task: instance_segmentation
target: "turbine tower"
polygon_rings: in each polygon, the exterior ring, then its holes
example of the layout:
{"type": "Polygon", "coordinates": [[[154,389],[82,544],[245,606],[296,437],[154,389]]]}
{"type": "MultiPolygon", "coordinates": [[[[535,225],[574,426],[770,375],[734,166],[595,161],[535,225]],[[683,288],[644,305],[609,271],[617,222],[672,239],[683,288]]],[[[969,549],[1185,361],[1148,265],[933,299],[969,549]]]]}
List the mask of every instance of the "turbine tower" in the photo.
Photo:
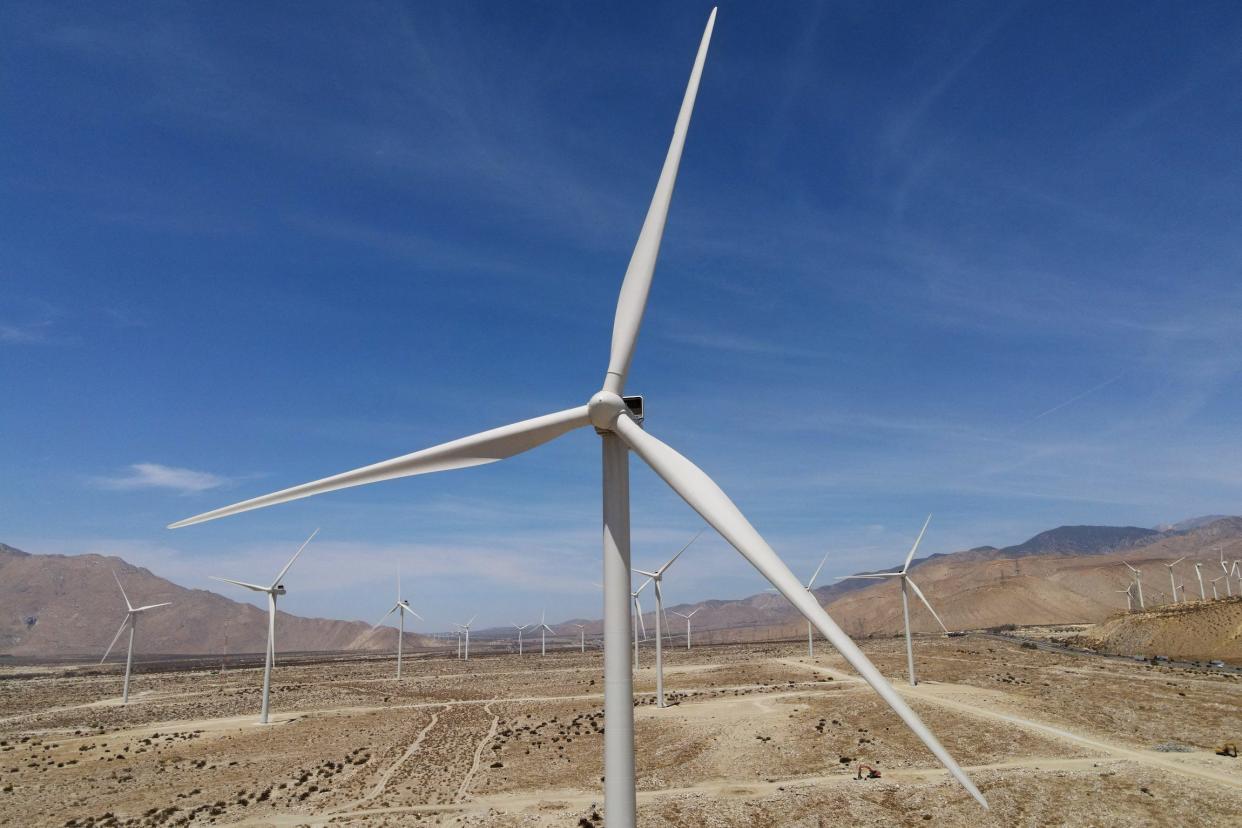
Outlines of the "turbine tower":
{"type": "Polygon", "coordinates": [[[986,806],[986,801],[970,779],[911,708],[839,626],[809,595],[796,577],[713,479],[680,453],[643,429],[643,397],[623,395],[652,281],[682,153],[717,11],[713,8],[702,37],[659,179],[620,289],[608,364],[601,388],[585,404],[505,426],[218,509],[173,524],[174,528],[353,486],[490,463],[531,450],[577,428],[592,427],[601,439],[605,666],[604,802],[610,828],[633,828],[636,818],[633,681],[627,640],[631,597],[629,455],[632,451],[809,619],[975,799],[986,806]]]}
{"type": "Polygon", "coordinates": [[[132,607],[117,574],[113,571],[114,579],[121,591],[127,607],[127,612],[116,634],[101,659],[100,664],[105,661],[127,626],[130,631],[123,684],[122,705],[126,705],[128,700],[136,622],[137,617],[140,613],[161,607],[169,606],[172,602],[167,602],[137,607],[132,607]]]}
{"type": "Polygon", "coordinates": [[[673,613],[685,619],[686,621],[686,648],[688,651],[691,647],[691,619],[702,607],[692,610],[690,613],[686,614],[681,613],[674,610],[673,613]]]}
{"type": "Polygon", "coordinates": [[[1201,601],[1206,601],[1206,594],[1201,569],[1203,565],[1201,562],[1194,562],[1194,568],[1197,578],[1201,597],[1201,601]]]}
{"type": "Polygon", "coordinates": [[[579,629],[580,633],[580,653],[585,653],[585,626],[581,624],[574,624],[579,629]]]}
{"type": "MultiPolygon", "coordinates": [[[[646,640],[645,625],[639,597],[641,593],[652,581],[649,577],[644,583],[631,593],[634,609],[632,617],[633,635],[633,652],[632,669],[638,669],[639,643],[639,632],[640,626],[642,631],[642,640],[646,640]]],[[[604,646],[607,647],[607,639],[604,646]]]]}
{"type": "Polygon", "coordinates": [[[397,641],[397,654],[396,679],[400,681],[402,669],[403,641],[404,637],[404,617],[407,612],[420,620],[424,620],[410,606],[409,602],[401,597],[401,579],[400,572],[398,568],[397,583],[397,593],[396,602],[392,608],[372,627],[372,631],[379,627],[388,616],[395,612],[399,614],[399,633],[397,641]]]}
{"type": "Polygon", "coordinates": [[[1140,611],[1145,611],[1145,606],[1141,578],[1141,570],[1131,565],[1123,560],[1123,564],[1134,573],[1133,575],[1134,583],[1137,588],[1137,595],[1140,611]]]}
{"type": "MultiPolygon", "coordinates": [[[[464,651],[458,655],[464,660],[469,660],[469,654],[470,630],[473,622],[478,616],[471,616],[471,619],[464,624],[454,624],[460,631],[464,632],[464,651]]],[[[460,648],[461,634],[459,631],[459,650],[460,648]]]]}
{"type": "Polygon", "coordinates": [[[523,625],[511,624],[516,629],[518,634],[519,656],[523,655],[523,636],[524,630],[530,626],[529,624],[523,625]]]}
{"type": "Polygon", "coordinates": [[[215,580],[233,584],[254,591],[266,594],[269,614],[268,635],[264,674],[260,724],[269,724],[270,681],[274,658],[274,646],[277,597],[285,595],[287,591],[282,580],[298,557],[318,532],[318,527],[303,543],[269,586],[265,586],[214,576],[208,576],[215,580]]]}
{"type": "Polygon", "coordinates": [[[1133,608],[1132,595],[1132,585],[1128,585],[1126,589],[1119,590],[1115,590],[1115,592],[1124,593],[1127,599],[1127,612],[1132,612],[1133,608]]]}
{"type": "Polygon", "coordinates": [[[1218,592],[1216,585],[1224,576],[1218,576],[1217,578],[1210,580],[1210,584],[1212,588],[1213,594],[1213,600],[1218,600],[1219,597],[1218,592]]]}
{"type": "Polygon", "coordinates": [[[655,614],[656,668],[657,706],[661,708],[666,707],[663,687],[663,678],[662,671],[663,663],[662,652],[663,648],[662,629],[661,625],[664,612],[662,600],[662,580],[665,573],[680,556],[685,551],[703,534],[705,528],[699,531],[695,536],[662,566],[654,571],[648,571],[640,569],[633,569],[640,574],[647,576],[654,585],[656,608],[655,614]]]}
{"type": "Polygon", "coordinates": [[[1179,563],[1186,559],[1183,557],[1171,563],[1163,564],[1168,568],[1171,586],[1172,597],[1172,601],[1174,604],[1178,603],[1177,593],[1178,587],[1175,581],[1173,568],[1179,563]]]}
{"type": "Polygon", "coordinates": [[[539,628],[541,635],[541,657],[546,656],[546,633],[551,632],[555,635],[555,632],[546,623],[546,610],[542,610],[539,628]]]}
{"type": "MultiPolygon", "coordinates": [[[[825,554],[820,564],[807,582],[806,588],[813,596],[813,585],[825,564],[828,553],[825,554]]],[[[813,638],[814,629],[812,624],[808,621],[807,625],[808,635],[808,658],[813,659],[814,655],[813,638]]]]}
{"type": "Polygon", "coordinates": [[[925,596],[908,574],[909,567],[932,516],[929,515],[909,552],[901,570],[894,572],[877,573],[843,576],[837,580],[852,579],[882,579],[896,577],[901,579],[901,592],[905,631],[909,679],[911,686],[917,685],[914,665],[908,596],[908,589],[913,591],[931,613],[947,635],[948,630],[925,596]]]}
{"type": "Polygon", "coordinates": [[[1224,574],[1224,579],[1227,592],[1227,597],[1232,597],[1232,589],[1230,577],[1231,577],[1232,573],[1228,565],[1223,556],[1223,549],[1218,546],[1218,552],[1220,556],[1220,565],[1224,574]]]}

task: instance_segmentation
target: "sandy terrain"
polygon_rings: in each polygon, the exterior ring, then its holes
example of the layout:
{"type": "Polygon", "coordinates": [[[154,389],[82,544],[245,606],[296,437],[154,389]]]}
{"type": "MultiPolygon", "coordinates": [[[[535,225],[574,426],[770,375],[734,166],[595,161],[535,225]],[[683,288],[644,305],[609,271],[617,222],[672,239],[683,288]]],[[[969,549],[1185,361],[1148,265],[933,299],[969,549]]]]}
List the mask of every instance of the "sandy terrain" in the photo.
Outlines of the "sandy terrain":
{"type": "Polygon", "coordinates": [[[1104,652],[1128,655],[1164,655],[1176,659],[1205,661],[1216,658],[1231,662],[1242,662],[1242,596],[1205,602],[1193,601],[1150,608],[1146,612],[1121,614],[1093,628],[1083,636],[1081,643],[1104,652]]]}
{"type": "MultiPolygon", "coordinates": [[[[898,686],[985,792],[993,807],[985,813],[943,772],[920,744],[826,646],[809,662],[803,644],[712,647],[669,651],[666,683],[673,706],[655,708],[650,653],[644,652],[636,683],[640,824],[646,826],[1011,825],[1218,825],[1230,822],[1242,806],[1242,763],[1213,753],[1224,740],[1242,741],[1242,680],[1233,675],[1032,650],[988,637],[919,639],[920,687],[898,686]],[[859,760],[880,768],[882,779],[859,781],[853,777],[859,760]],[[1155,750],[1172,742],[1184,753],[1155,750]]],[[[120,707],[118,675],[70,668],[0,668],[0,825],[394,825],[601,826],[602,681],[600,655],[557,652],[546,657],[412,658],[399,685],[387,660],[278,665],[273,695],[274,725],[257,726],[259,670],[138,672],[128,707],[120,707]]],[[[905,665],[899,640],[869,641],[867,650],[885,673],[897,679],[905,665]]]]}

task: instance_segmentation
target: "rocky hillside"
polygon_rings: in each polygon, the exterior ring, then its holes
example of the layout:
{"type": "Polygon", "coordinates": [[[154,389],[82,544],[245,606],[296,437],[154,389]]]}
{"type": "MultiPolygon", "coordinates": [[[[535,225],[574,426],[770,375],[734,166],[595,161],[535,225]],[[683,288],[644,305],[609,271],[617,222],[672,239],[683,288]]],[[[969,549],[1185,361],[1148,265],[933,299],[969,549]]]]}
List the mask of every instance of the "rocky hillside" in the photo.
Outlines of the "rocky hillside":
{"type": "Polygon", "coordinates": [[[1148,657],[1163,655],[1176,659],[1205,661],[1217,658],[1232,663],[1242,662],[1242,597],[1205,602],[1190,602],[1174,606],[1163,606],[1143,612],[1119,614],[1095,628],[1087,635],[1079,637],[1078,643],[1107,653],[1148,657]]]}
{"type": "MultiPolygon", "coordinates": [[[[171,602],[174,606],[155,610],[143,616],[140,629],[142,651],[149,654],[212,654],[224,652],[226,635],[228,652],[263,652],[266,639],[266,611],[208,591],[186,589],[118,558],[95,555],[33,555],[0,543],[0,654],[50,657],[101,656],[124,617],[124,603],[113,577],[115,571],[134,605],[171,602]]],[[[371,635],[369,623],[305,618],[278,611],[277,644],[280,651],[386,649],[395,646],[396,631],[380,629],[371,635]]],[[[420,637],[407,634],[407,646],[422,644],[420,637]]]]}

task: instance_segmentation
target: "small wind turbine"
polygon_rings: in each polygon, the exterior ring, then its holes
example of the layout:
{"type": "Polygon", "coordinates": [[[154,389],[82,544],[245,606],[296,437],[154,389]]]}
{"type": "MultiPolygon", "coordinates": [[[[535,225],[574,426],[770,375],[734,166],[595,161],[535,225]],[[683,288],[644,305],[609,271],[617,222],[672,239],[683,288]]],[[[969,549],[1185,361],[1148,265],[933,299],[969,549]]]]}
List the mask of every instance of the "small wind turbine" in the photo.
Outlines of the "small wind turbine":
{"type": "Polygon", "coordinates": [[[895,577],[900,578],[909,676],[910,686],[916,686],[907,590],[911,588],[947,634],[947,629],[925,596],[908,574],[910,564],[931,519],[929,515],[909,552],[901,570],[894,572],[878,573],[844,576],[838,579],[882,579],[895,577]]]}
{"type": "Polygon", "coordinates": [[[1132,593],[1132,585],[1128,585],[1127,588],[1120,590],[1115,590],[1115,592],[1124,593],[1127,599],[1127,612],[1132,612],[1133,608],[1132,593]]]}
{"type": "Polygon", "coordinates": [[[1201,569],[1203,565],[1202,562],[1194,562],[1194,568],[1197,578],[1201,596],[1201,601],[1206,601],[1206,594],[1201,569]]]}
{"type": "Polygon", "coordinates": [[[1232,588],[1230,578],[1232,573],[1223,556],[1223,549],[1218,546],[1218,552],[1220,556],[1220,565],[1224,574],[1225,585],[1227,592],[1227,597],[1232,597],[1232,588]]]}
{"type": "Polygon", "coordinates": [[[638,666],[639,644],[639,630],[641,626],[643,641],[646,637],[645,626],[639,598],[640,594],[648,585],[652,583],[652,579],[648,578],[644,583],[631,593],[634,609],[632,620],[633,630],[633,641],[634,653],[632,667],[636,670],[638,666]]]}
{"type": "Polygon", "coordinates": [[[1170,579],[1172,595],[1172,602],[1176,604],[1178,602],[1177,593],[1178,587],[1175,581],[1173,567],[1184,560],[1185,560],[1185,556],[1171,563],[1163,564],[1168,568],[1170,579]]]}
{"type": "Polygon", "coordinates": [[[686,647],[688,651],[691,647],[691,619],[702,607],[693,610],[689,613],[685,614],[675,611],[672,612],[686,620],[686,647]]]}
{"type": "Polygon", "coordinates": [[[530,626],[529,624],[523,625],[511,624],[516,629],[518,634],[519,656],[523,655],[523,636],[524,630],[530,626]]]}
{"type": "Polygon", "coordinates": [[[1137,590],[1137,595],[1140,611],[1145,611],[1145,607],[1141,579],[1141,570],[1132,566],[1127,562],[1123,561],[1123,564],[1134,573],[1133,577],[1137,590]]]}
{"type": "Polygon", "coordinates": [[[277,597],[285,595],[287,591],[282,580],[298,557],[318,532],[318,527],[299,548],[269,586],[263,586],[210,575],[212,579],[237,585],[253,591],[265,593],[268,599],[269,618],[267,647],[264,674],[260,724],[269,724],[270,679],[274,660],[274,643],[277,597]]]}
{"type": "Polygon", "coordinates": [[[462,631],[464,631],[464,655],[459,656],[465,660],[469,660],[469,653],[470,631],[472,623],[478,616],[471,616],[471,619],[464,624],[454,624],[462,631]]]}
{"type": "MultiPolygon", "coordinates": [[[[813,584],[820,573],[828,556],[826,552],[821,562],[807,583],[806,587],[808,592],[813,593],[813,584]]],[[[814,628],[810,621],[807,622],[808,638],[808,658],[814,658],[813,638],[814,628]]]]}
{"type": "Polygon", "coordinates": [[[396,677],[399,681],[401,677],[404,633],[404,619],[406,611],[420,620],[424,620],[410,607],[409,602],[401,597],[401,580],[400,571],[398,568],[397,583],[397,593],[396,602],[392,608],[372,627],[372,631],[379,627],[388,616],[395,612],[399,613],[399,633],[397,641],[397,654],[396,677]]]}
{"type": "Polygon", "coordinates": [[[662,580],[665,573],[684,551],[690,547],[701,535],[705,531],[706,527],[698,532],[695,536],[662,566],[654,571],[635,569],[634,571],[647,576],[654,585],[656,605],[655,618],[657,706],[661,708],[666,707],[663,686],[663,677],[662,673],[663,661],[662,655],[663,641],[661,630],[662,617],[664,613],[662,599],[662,580]]]}
{"type": "Polygon", "coordinates": [[[541,657],[546,656],[546,633],[551,632],[555,635],[555,631],[550,628],[546,623],[546,610],[541,610],[541,621],[539,627],[541,635],[541,657]]]}
{"type": "Polygon", "coordinates": [[[172,605],[168,602],[138,607],[133,607],[130,603],[124,589],[113,570],[114,579],[121,591],[127,607],[127,613],[112,641],[101,659],[100,664],[105,661],[127,626],[130,630],[123,685],[122,704],[127,704],[135,633],[136,621],[138,614],[152,609],[172,605]]]}
{"type": "MultiPolygon", "coordinates": [[[[514,457],[580,428],[591,427],[601,439],[604,597],[604,671],[605,675],[604,802],[610,828],[632,828],[636,822],[633,682],[625,639],[630,599],[630,454],[642,461],[807,617],[973,798],[986,808],[986,800],[928,727],[824,609],[808,597],[803,585],[710,475],[643,427],[643,397],[624,393],[652,283],[682,155],[716,17],[713,8],[704,30],[659,177],[622,283],[615,312],[609,359],[601,387],[584,404],[514,423],[220,508],[171,524],[175,528],[342,489],[404,477],[477,466],[514,457]]],[[[711,419],[686,426],[692,429],[711,426],[711,419]]],[[[510,400],[499,403],[504,410],[513,407],[510,400]]]]}
{"type": "Polygon", "coordinates": [[[580,652],[585,654],[585,626],[581,624],[574,624],[580,631],[580,652]]]}
{"type": "Polygon", "coordinates": [[[1212,588],[1213,594],[1213,600],[1218,600],[1219,598],[1218,591],[1216,585],[1224,576],[1218,576],[1217,578],[1210,580],[1210,584],[1212,588]]]}

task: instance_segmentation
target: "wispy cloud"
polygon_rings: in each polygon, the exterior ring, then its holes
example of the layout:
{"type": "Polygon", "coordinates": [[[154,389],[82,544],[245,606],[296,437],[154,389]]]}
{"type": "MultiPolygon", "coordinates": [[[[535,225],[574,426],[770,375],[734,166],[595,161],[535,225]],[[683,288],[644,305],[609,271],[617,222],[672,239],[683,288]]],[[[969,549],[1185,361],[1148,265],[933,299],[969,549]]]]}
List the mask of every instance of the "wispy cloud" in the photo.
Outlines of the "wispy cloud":
{"type": "Polygon", "coordinates": [[[52,341],[49,332],[51,324],[49,320],[35,323],[25,324],[16,324],[0,322],[0,342],[15,344],[44,344],[52,341]]]}
{"type": "Polygon", "coordinates": [[[187,494],[200,492],[222,487],[232,482],[229,478],[206,472],[151,463],[139,463],[129,466],[126,473],[116,476],[94,477],[91,481],[100,488],[119,491],[142,489],[165,489],[187,494]]]}

